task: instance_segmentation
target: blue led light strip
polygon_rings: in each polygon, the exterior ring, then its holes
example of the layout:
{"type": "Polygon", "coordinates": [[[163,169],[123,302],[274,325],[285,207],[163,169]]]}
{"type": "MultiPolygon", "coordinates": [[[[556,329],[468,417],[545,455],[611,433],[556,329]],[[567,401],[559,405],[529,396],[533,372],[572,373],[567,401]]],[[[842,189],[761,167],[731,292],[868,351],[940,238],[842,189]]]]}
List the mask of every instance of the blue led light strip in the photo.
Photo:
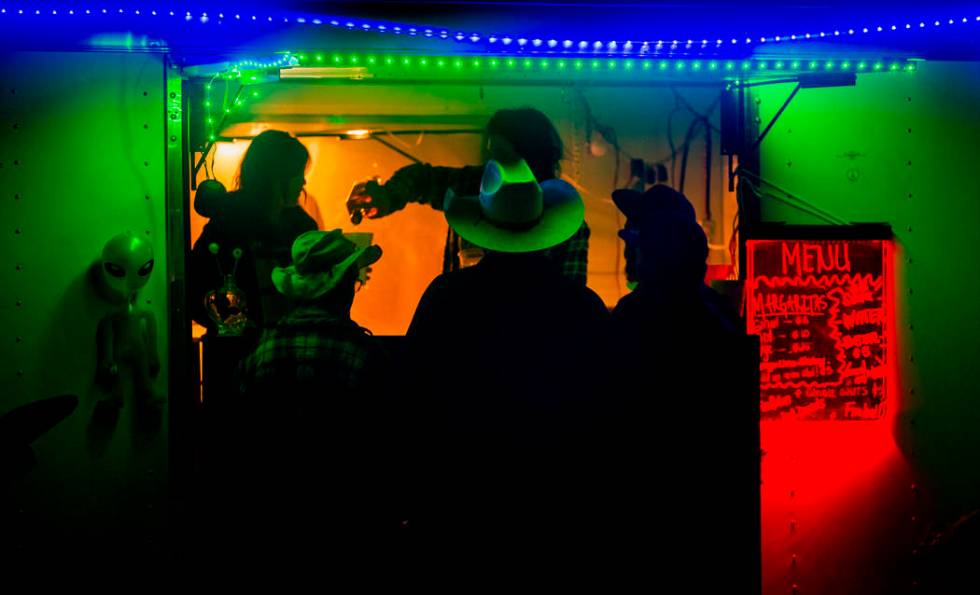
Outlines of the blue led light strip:
{"type": "Polygon", "coordinates": [[[0,16],[52,16],[57,17],[88,16],[167,17],[206,24],[210,22],[252,22],[279,23],[331,27],[346,30],[442,39],[474,44],[485,42],[492,49],[507,52],[539,52],[641,55],[680,51],[715,50],[719,48],[861,36],[904,31],[911,31],[980,23],[980,15],[913,21],[902,20],[821,31],[771,35],[751,35],[709,39],[705,38],[697,39],[681,36],[671,39],[645,40],[588,40],[564,38],[532,39],[514,35],[451,31],[436,27],[322,15],[275,14],[233,11],[206,12],[176,11],[167,9],[127,8],[44,9],[0,7],[0,16]]]}

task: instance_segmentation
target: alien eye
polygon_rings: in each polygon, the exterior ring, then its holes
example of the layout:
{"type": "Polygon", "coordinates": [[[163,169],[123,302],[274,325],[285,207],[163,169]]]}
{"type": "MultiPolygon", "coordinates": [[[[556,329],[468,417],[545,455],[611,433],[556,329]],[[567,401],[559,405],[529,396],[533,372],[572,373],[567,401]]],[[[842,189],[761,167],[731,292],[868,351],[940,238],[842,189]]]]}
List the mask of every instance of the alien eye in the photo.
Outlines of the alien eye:
{"type": "Polygon", "coordinates": [[[110,262],[104,262],[104,270],[110,275],[117,278],[123,278],[126,274],[124,269],[118,265],[110,262]]]}
{"type": "Polygon", "coordinates": [[[150,260],[143,265],[142,265],[138,271],[138,275],[142,277],[148,276],[151,272],[153,268],[154,262],[153,260],[150,260]]]}

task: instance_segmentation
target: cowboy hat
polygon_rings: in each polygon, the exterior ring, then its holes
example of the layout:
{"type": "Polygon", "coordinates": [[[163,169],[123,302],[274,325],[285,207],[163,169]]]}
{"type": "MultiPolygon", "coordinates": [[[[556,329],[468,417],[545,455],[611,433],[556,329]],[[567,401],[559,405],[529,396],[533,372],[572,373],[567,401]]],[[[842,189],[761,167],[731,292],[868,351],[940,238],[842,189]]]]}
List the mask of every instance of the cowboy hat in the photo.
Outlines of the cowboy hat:
{"type": "Polygon", "coordinates": [[[294,241],[292,248],[292,265],[285,267],[276,267],[272,272],[272,281],[277,290],[288,297],[304,300],[313,300],[323,295],[337,286],[351,267],[364,268],[376,262],[382,255],[382,249],[374,244],[360,248],[343,234],[339,228],[331,231],[309,231],[302,234],[294,241]]]}
{"type": "Polygon", "coordinates": [[[457,196],[450,192],[446,195],[445,214],[448,223],[461,237],[471,243],[486,249],[501,252],[520,253],[544,250],[571,238],[580,227],[584,218],[584,204],[578,192],[568,183],[557,179],[548,180],[539,184],[525,161],[520,160],[509,164],[490,161],[486,164],[478,196],[457,196]]]}

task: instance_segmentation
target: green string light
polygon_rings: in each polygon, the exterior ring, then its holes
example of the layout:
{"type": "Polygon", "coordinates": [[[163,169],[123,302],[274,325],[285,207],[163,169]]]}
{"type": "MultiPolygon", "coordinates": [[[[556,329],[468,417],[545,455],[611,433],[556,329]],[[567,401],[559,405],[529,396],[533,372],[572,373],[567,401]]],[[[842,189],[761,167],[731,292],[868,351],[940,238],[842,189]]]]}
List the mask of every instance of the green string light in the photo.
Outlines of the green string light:
{"type": "Polygon", "coordinates": [[[726,67],[726,70],[730,71],[734,69],[734,63],[732,62],[726,62],[725,69],[726,67]]]}
{"type": "Polygon", "coordinates": [[[662,71],[667,69],[668,68],[668,64],[667,61],[662,60],[659,64],[659,69],[662,70],[662,71]]]}
{"type": "Polygon", "coordinates": [[[533,62],[529,59],[525,59],[523,62],[523,66],[525,69],[529,69],[533,67],[533,62]]]}
{"type": "Polygon", "coordinates": [[[794,70],[799,70],[801,65],[802,64],[798,61],[793,61],[791,64],[791,68],[794,70]]]}
{"type": "Polygon", "coordinates": [[[709,70],[713,71],[717,70],[719,64],[715,61],[710,61],[709,64],[709,70]]]}
{"type": "Polygon", "coordinates": [[[858,63],[857,68],[859,70],[863,70],[867,67],[867,63],[863,61],[862,61],[858,63]]]}
{"type": "Polygon", "coordinates": [[[557,64],[557,65],[560,70],[564,70],[565,69],[567,65],[565,61],[563,60],[559,60],[557,64]]]}
{"type": "Polygon", "coordinates": [[[827,61],[825,64],[825,69],[830,70],[832,70],[834,67],[834,62],[832,61],[827,61]]]}
{"type": "Polygon", "coordinates": [[[782,70],[784,67],[784,62],[782,61],[776,61],[774,67],[778,70],[782,70]]]}
{"type": "Polygon", "coordinates": [[[393,64],[394,60],[391,56],[386,56],[384,59],[384,63],[389,66],[393,64]]]}
{"type": "Polygon", "coordinates": [[[317,55],[316,53],[315,59],[317,62],[321,62],[324,60],[324,56],[323,55],[318,53],[317,55]]]}
{"type": "Polygon", "coordinates": [[[841,68],[842,70],[846,70],[850,69],[851,64],[849,61],[845,61],[841,63],[841,68]]]}

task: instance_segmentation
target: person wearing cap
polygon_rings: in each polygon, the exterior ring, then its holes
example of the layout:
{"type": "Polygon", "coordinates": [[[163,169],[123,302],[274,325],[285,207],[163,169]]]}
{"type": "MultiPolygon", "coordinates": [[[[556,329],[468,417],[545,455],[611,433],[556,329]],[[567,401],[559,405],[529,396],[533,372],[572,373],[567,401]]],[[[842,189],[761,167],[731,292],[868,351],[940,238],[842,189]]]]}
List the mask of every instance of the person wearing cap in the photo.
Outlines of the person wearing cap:
{"type": "Polygon", "coordinates": [[[701,301],[733,331],[743,329],[744,325],[735,309],[727,299],[703,283],[708,252],[707,240],[697,221],[694,207],[683,194],[664,184],[656,184],[643,193],[629,189],[615,190],[612,195],[615,205],[626,217],[625,228],[618,233],[624,241],[625,271],[629,284],[636,287],[645,279],[647,292],[654,285],[675,294],[691,289],[696,285],[701,301]],[[674,258],[642,258],[642,246],[646,243],[653,254],[663,254],[667,251],[674,251],[674,258]],[[684,270],[669,272],[663,269],[667,265],[684,270]],[[654,245],[657,241],[661,245],[659,252],[654,245]],[[643,234],[645,228],[649,233],[643,234]]]}
{"type": "MultiPolygon", "coordinates": [[[[453,194],[473,196],[478,193],[484,166],[467,166],[459,168],[436,166],[426,163],[417,163],[400,168],[384,185],[370,180],[361,185],[361,190],[349,199],[347,206],[352,215],[363,213],[370,218],[384,217],[401,209],[411,202],[429,205],[436,210],[444,210],[447,190],[451,190],[453,194]]],[[[554,125],[545,114],[533,107],[497,110],[489,119],[486,129],[488,157],[499,162],[510,162],[523,158],[539,183],[557,178],[563,153],[563,143],[554,125]]],[[[544,251],[547,257],[559,264],[564,275],[582,285],[586,285],[590,229],[584,220],[571,236],[544,251]]],[[[459,269],[458,250],[466,246],[465,237],[461,243],[451,236],[447,241],[445,271],[459,269]]]]}
{"type": "Polygon", "coordinates": [[[430,463],[419,475],[428,478],[423,487],[417,528],[479,546],[488,535],[547,535],[551,539],[578,527],[586,510],[580,505],[587,489],[570,486],[586,475],[579,466],[591,434],[592,401],[597,397],[596,357],[608,312],[596,293],[564,275],[559,265],[547,257],[546,251],[573,236],[582,224],[584,205],[578,193],[563,180],[538,181],[524,160],[511,163],[488,162],[477,196],[447,196],[445,220],[462,238],[485,249],[486,255],[477,265],[437,276],[424,292],[407,333],[412,371],[424,423],[420,435],[427,440],[419,459],[430,463]]]}
{"type": "MultiPolygon", "coordinates": [[[[335,532],[368,532],[396,526],[393,501],[379,501],[393,495],[382,483],[393,476],[387,446],[389,413],[391,360],[379,342],[349,316],[360,271],[378,261],[383,251],[376,245],[358,247],[338,229],[330,231],[311,231],[301,234],[292,245],[290,265],[272,270],[272,284],[295,306],[273,327],[264,331],[254,351],[242,362],[240,371],[241,397],[233,423],[238,425],[233,444],[227,447],[244,468],[240,476],[256,480],[246,490],[258,513],[268,513],[269,529],[296,530],[283,521],[328,526],[335,532]]],[[[254,523],[261,525],[264,519],[258,516],[254,523]]]]}
{"type": "Polygon", "coordinates": [[[752,580],[752,567],[736,554],[758,546],[754,541],[758,488],[758,385],[754,383],[752,347],[742,332],[716,310],[703,282],[708,252],[707,239],[686,196],[662,184],[642,193],[622,189],[613,193],[614,204],[626,215],[626,225],[619,235],[625,240],[628,277],[637,282],[635,290],[619,300],[612,313],[609,352],[614,354],[617,375],[611,391],[611,427],[603,446],[614,453],[604,482],[617,497],[613,516],[642,534],[659,534],[671,547],[638,551],[650,554],[648,571],[666,581],[684,580],[704,566],[701,552],[709,535],[712,550],[731,552],[715,563],[720,572],[700,579],[714,591],[752,580]]]}

